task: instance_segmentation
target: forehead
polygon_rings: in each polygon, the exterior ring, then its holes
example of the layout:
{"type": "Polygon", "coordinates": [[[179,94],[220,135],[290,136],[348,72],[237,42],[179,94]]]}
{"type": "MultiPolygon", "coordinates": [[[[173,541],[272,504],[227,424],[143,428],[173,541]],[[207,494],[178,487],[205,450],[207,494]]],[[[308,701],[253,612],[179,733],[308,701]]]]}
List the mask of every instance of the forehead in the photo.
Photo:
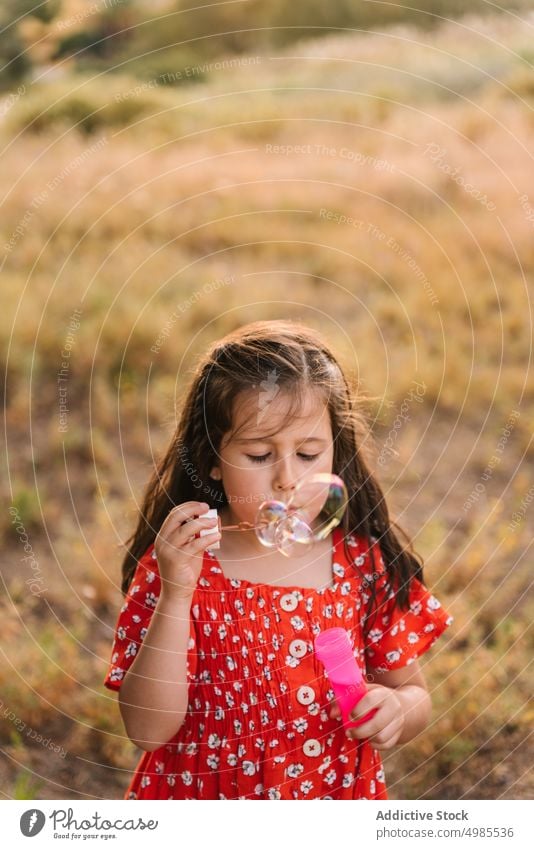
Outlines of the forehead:
{"type": "Polygon", "coordinates": [[[287,391],[263,391],[258,389],[240,393],[234,401],[233,435],[232,441],[269,439],[273,441],[281,440],[302,439],[313,437],[324,439],[331,439],[332,435],[328,406],[318,392],[314,392],[308,389],[303,392],[300,403],[287,391]]]}

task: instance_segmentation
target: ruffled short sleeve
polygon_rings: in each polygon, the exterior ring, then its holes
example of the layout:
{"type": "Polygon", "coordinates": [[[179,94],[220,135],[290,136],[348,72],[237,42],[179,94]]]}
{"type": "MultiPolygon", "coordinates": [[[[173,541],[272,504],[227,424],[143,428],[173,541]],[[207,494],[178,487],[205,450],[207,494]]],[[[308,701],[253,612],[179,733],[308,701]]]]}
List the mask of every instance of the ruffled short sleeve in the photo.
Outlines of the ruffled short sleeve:
{"type": "MultiPolygon", "coordinates": [[[[152,544],[139,561],[117,620],[109,667],[103,683],[107,688],[118,691],[126,674],[133,662],[150,624],[151,618],[159,598],[161,584],[157,562],[153,556],[154,548],[152,544]]],[[[190,684],[196,678],[196,663],[195,640],[192,621],[191,621],[187,663],[187,679],[190,684]]]]}
{"type": "Polygon", "coordinates": [[[377,610],[376,615],[372,614],[368,627],[364,627],[365,651],[368,666],[381,672],[402,668],[413,663],[416,659],[429,650],[446,629],[454,620],[442,606],[440,602],[421,581],[412,577],[409,590],[409,610],[404,610],[394,607],[395,593],[385,567],[378,543],[374,540],[371,544],[375,560],[375,586],[377,610]]]}

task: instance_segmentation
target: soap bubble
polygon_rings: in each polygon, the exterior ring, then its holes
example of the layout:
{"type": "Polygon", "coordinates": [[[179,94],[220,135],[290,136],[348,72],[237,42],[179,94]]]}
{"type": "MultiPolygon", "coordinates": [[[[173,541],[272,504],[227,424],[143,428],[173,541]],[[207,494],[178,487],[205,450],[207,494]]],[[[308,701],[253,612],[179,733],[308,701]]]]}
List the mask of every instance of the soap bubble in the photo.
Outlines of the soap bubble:
{"type": "Polygon", "coordinates": [[[306,478],[299,483],[287,504],[277,500],[267,500],[261,504],[256,517],[255,531],[259,540],[264,546],[277,549],[286,556],[301,556],[311,549],[315,542],[326,538],[341,521],[348,503],[348,496],[345,484],[339,476],[325,473],[319,473],[306,478]]]}

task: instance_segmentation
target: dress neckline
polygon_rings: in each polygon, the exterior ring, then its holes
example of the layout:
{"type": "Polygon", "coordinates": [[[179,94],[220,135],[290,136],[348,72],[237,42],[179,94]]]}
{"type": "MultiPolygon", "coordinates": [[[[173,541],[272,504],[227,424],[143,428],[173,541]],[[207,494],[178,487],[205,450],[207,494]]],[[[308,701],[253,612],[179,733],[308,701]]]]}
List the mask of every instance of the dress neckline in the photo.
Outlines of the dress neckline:
{"type": "Polygon", "coordinates": [[[293,591],[322,594],[329,591],[334,591],[338,585],[341,578],[335,571],[338,547],[343,540],[342,528],[338,526],[332,532],[330,537],[331,541],[330,583],[322,587],[306,587],[299,585],[282,585],[251,581],[244,578],[229,578],[225,575],[224,570],[214,551],[207,549],[204,555],[203,565],[200,578],[213,577],[214,572],[218,573],[221,580],[233,588],[246,587],[276,590],[283,594],[293,591]]]}

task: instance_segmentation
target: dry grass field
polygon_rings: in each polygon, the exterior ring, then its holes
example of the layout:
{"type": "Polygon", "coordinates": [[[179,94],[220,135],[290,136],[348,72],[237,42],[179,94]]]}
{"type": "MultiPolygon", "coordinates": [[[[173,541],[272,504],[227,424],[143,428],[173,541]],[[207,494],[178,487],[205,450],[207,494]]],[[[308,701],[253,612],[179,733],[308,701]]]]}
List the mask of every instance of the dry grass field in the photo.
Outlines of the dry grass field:
{"type": "Polygon", "coordinates": [[[2,308],[0,315],[6,449],[2,470],[0,527],[2,548],[0,704],[0,792],[4,798],[122,798],[139,754],[124,734],[114,696],[102,686],[120,601],[120,542],[129,534],[154,457],[167,443],[195,358],[211,340],[255,318],[293,317],[321,329],[339,353],[352,379],[380,398],[369,412],[380,458],[377,470],[398,523],[409,532],[426,563],[424,577],[456,621],[422,662],[435,702],[433,722],[423,735],[385,758],[390,798],[531,798],[534,784],[526,746],[534,715],[531,698],[533,478],[532,282],[534,270],[534,83],[533,18],[509,16],[445,23],[429,35],[404,24],[381,33],[338,33],[269,51],[214,60],[178,87],[121,73],[49,74],[0,102],[2,308]],[[399,409],[417,382],[423,397],[399,423],[399,409]]]}

